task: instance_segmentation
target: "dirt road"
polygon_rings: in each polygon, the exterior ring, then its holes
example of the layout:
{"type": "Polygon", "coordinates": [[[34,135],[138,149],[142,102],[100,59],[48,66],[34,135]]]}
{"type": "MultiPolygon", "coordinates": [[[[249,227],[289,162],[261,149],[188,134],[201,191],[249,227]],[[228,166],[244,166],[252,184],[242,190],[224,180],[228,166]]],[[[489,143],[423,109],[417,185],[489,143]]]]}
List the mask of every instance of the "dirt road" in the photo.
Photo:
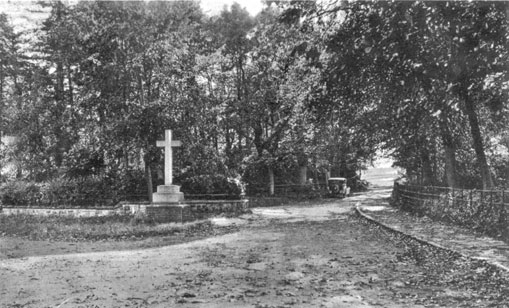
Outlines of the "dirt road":
{"type": "Polygon", "coordinates": [[[252,214],[236,219],[214,219],[215,224],[238,224],[239,232],[183,244],[151,249],[43,256],[0,260],[0,307],[347,307],[433,307],[438,297],[446,301],[468,296],[466,291],[450,290],[439,283],[423,286],[415,282],[426,275],[416,263],[405,259],[405,248],[392,242],[385,236],[361,224],[349,215],[350,208],[356,201],[368,202],[388,196],[388,191],[378,191],[360,196],[356,196],[340,201],[325,201],[320,204],[303,203],[292,206],[254,209],[252,214]]]}

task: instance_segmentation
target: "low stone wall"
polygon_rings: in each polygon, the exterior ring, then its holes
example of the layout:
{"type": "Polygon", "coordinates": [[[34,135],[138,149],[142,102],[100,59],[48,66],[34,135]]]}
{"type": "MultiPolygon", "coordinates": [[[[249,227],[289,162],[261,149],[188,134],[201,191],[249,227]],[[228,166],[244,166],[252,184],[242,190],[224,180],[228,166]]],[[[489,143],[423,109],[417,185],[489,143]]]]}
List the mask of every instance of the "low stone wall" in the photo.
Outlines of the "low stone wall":
{"type": "Polygon", "coordinates": [[[148,205],[143,208],[142,211],[144,213],[150,218],[157,222],[187,222],[199,219],[200,218],[194,218],[192,214],[188,205],[184,204],[167,204],[163,205],[148,205]]]}
{"type": "Polygon", "coordinates": [[[246,199],[242,200],[207,200],[185,201],[184,203],[189,206],[190,212],[195,219],[202,219],[221,214],[234,215],[232,216],[240,215],[246,213],[249,209],[249,201],[246,199]]]}
{"type": "Polygon", "coordinates": [[[7,215],[25,214],[26,215],[51,216],[61,216],[84,217],[91,217],[116,215],[124,213],[122,207],[108,208],[92,209],[62,208],[40,208],[18,207],[2,207],[0,213],[7,215]]]}
{"type": "Polygon", "coordinates": [[[48,216],[52,215],[57,216],[90,217],[116,215],[133,215],[139,212],[143,213],[158,222],[183,222],[209,218],[217,215],[224,214],[233,216],[240,215],[247,212],[249,208],[248,200],[191,200],[178,203],[158,204],[152,204],[148,202],[135,202],[137,203],[121,202],[116,208],[83,209],[69,208],[38,208],[16,207],[2,207],[0,213],[7,215],[21,214],[32,215],[48,216]]]}
{"type": "Polygon", "coordinates": [[[193,200],[174,203],[151,204],[147,202],[135,203],[122,203],[123,212],[135,214],[135,213],[140,212],[144,213],[149,217],[159,222],[183,222],[209,218],[210,217],[222,214],[236,216],[247,212],[249,208],[249,204],[248,200],[193,200]]]}
{"type": "Polygon", "coordinates": [[[288,197],[249,197],[249,201],[250,207],[272,207],[284,205],[290,203],[292,199],[288,197]]]}

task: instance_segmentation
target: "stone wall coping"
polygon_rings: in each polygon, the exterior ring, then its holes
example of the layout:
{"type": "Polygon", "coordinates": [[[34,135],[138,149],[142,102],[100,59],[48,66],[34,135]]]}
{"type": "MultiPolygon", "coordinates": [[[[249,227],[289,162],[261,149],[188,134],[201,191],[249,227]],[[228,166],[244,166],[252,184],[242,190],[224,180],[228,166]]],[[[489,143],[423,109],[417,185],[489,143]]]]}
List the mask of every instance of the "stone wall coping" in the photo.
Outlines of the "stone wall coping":
{"type": "MultiPolygon", "coordinates": [[[[188,204],[179,202],[163,202],[165,203],[159,202],[161,203],[155,203],[141,204],[148,207],[156,208],[154,207],[179,207],[183,208],[189,206],[188,204]]],[[[138,204],[133,204],[136,205],[138,204]]]]}
{"type": "Polygon", "coordinates": [[[0,205],[0,210],[1,208],[10,209],[16,209],[37,210],[88,210],[92,211],[101,210],[117,210],[122,208],[122,206],[118,205],[114,207],[92,207],[88,208],[72,207],[34,207],[22,206],[4,205],[0,205]]]}
{"type": "Polygon", "coordinates": [[[218,203],[216,204],[225,203],[244,203],[250,201],[247,199],[232,200],[228,200],[224,199],[226,200],[185,200],[178,202],[153,203],[151,203],[147,201],[133,202],[129,202],[123,201],[119,203],[119,206],[126,205],[144,205],[159,206],[168,205],[189,204],[205,204],[203,203],[211,204],[218,203]]]}
{"type": "Polygon", "coordinates": [[[180,203],[184,203],[191,204],[210,203],[242,203],[250,201],[247,199],[232,200],[228,200],[224,199],[226,200],[185,200],[180,203]]]}
{"type": "Polygon", "coordinates": [[[164,203],[151,203],[147,201],[134,202],[122,201],[118,203],[115,207],[100,207],[90,208],[68,207],[32,207],[20,206],[4,205],[0,205],[0,208],[9,209],[37,210],[47,210],[68,211],[72,210],[87,211],[112,211],[121,209],[125,206],[132,205],[147,205],[155,207],[160,207],[169,205],[173,206],[177,205],[183,207],[187,205],[206,204],[238,203],[245,203],[249,201],[248,199],[241,199],[239,200],[186,200],[178,202],[164,203]]]}
{"type": "Polygon", "coordinates": [[[121,207],[123,205],[127,205],[134,204],[141,205],[152,204],[148,201],[121,201],[116,205],[119,207],[121,207]]]}

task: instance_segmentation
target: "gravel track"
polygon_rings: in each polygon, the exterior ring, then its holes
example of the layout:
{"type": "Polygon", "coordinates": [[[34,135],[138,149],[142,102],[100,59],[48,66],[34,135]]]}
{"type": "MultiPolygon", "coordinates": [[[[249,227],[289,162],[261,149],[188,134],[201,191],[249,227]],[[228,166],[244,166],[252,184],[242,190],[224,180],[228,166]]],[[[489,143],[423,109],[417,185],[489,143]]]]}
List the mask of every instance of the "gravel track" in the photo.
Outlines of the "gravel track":
{"type": "Polygon", "coordinates": [[[483,266],[475,266],[461,259],[431,254],[398,239],[375,227],[365,224],[353,215],[352,204],[359,202],[369,204],[381,203],[388,195],[386,191],[373,191],[342,200],[326,200],[319,203],[305,202],[281,207],[253,209],[253,214],[234,219],[218,218],[212,222],[223,227],[234,226],[235,232],[181,244],[162,247],[111,251],[63,254],[0,260],[0,307],[333,307],[503,307],[508,304],[505,280],[491,278],[492,273],[483,266]]]}

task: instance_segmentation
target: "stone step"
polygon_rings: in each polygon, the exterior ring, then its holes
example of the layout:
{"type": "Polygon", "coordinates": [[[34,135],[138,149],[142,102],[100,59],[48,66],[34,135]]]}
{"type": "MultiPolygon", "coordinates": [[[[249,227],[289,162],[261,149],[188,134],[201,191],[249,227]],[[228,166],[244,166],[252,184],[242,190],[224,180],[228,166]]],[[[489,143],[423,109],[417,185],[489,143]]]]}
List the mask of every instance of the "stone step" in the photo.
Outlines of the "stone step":
{"type": "Polygon", "coordinates": [[[155,203],[166,203],[179,202],[184,200],[184,195],[182,192],[172,193],[165,193],[155,192],[157,193],[153,193],[153,198],[152,202],[155,203]]]}
{"type": "Polygon", "coordinates": [[[158,186],[157,187],[157,193],[167,193],[171,194],[176,193],[180,193],[180,186],[176,185],[160,185],[158,186]]]}

